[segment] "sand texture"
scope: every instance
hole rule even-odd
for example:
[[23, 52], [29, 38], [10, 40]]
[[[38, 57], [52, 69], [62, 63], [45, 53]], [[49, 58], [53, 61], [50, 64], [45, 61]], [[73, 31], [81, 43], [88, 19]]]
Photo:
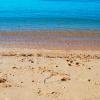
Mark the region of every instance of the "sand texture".
[[82, 50], [65, 50], [67, 51], [61, 50], [49, 50], [43, 49], [39, 50], [33, 49], [8, 49], [1, 48], [0, 51], [0, 100], [100, 100], [100, 51], [94, 51], [86, 50], [88, 51]]

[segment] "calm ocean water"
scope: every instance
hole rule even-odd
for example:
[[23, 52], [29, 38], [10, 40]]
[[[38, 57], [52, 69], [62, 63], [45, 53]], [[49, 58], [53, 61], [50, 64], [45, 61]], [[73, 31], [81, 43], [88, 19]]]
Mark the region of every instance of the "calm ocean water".
[[41, 30], [100, 30], [100, 1], [98, 0], [0, 0], [0, 31], [24, 31]]

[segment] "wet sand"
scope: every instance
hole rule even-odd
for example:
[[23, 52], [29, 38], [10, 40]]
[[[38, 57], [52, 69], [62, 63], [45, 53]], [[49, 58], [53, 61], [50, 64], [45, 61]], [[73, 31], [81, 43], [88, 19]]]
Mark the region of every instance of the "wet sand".
[[[88, 40], [87, 36], [83, 35], [84, 36], [80, 35], [75, 36], [71, 34], [72, 36], [65, 36], [64, 32], [63, 35], [58, 33], [54, 33], [54, 38], [51, 38], [50, 35], [32, 35], [30, 36], [26, 34], [28, 33], [24, 33], [25, 38], [23, 38], [22, 34], [21, 36], [17, 34], [17, 41], [16, 38], [15, 39], [16, 35], [15, 33], [8, 33], [8, 37], [7, 38], [7, 34], [1, 34], [0, 32], [0, 100], [100, 100], [100, 66], [100, 52], [99, 35], [97, 34], [88, 35], [88, 37], [92, 39]], [[29, 46], [29, 41], [32, 36], [32, 40], [31, 42]], [[42, 41], [39, 46], [37, 41]], [[65, 47], [66, 42], [67, 44], [71, 44], [67, 47]], [[70, 37], [72, 40], [68, 40], [69, 38], [67, 37]], [[74, 38], [74, 41], [72, 37], [77, 37], [79, 38]], [[34, 42], [36, 42], [36, 46], [34, 46]], [[57, 45], [57, 43], [61, 43], [61, 45]], [[42, 43], [47, 43], [46, 46]], [[67, 40], [65, 39], [64, 41], [64, 38], [68, 38]], [[24, 41], [23, 42], [24, 39], [28, 39]], [[10, 36], [14, 36], [13, 38]], [[86, 39], [84, 42], [84, 38]], [[86, 45], [81, 45], [84, 44]]]
[[100, 33], [97, 31], [76, 31], [78, 32], [72, 31], [60, 31], [62, 32], [58, 31], [59, 32], [55, 31], [35, 31], [31, 32], [6, 32], [0, 33], [0, 47], [6, 47], [10, 48], [8, 47], [21, 48], [32, 48], [36, 49], [36, 48], [38, 49], [43, 48], [48, 49], [67, 50], [74, 49], [78, 50], [82, 49], [93, 50], [100, 50]]

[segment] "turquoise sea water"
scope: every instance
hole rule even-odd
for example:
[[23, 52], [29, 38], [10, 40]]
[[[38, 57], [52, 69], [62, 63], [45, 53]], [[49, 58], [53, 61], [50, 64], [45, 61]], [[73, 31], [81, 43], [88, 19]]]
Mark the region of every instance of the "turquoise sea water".
[[24, 31], [41, 30], [100, 30], [100, 1], [98, 0], [0, 0], [0, 31]]

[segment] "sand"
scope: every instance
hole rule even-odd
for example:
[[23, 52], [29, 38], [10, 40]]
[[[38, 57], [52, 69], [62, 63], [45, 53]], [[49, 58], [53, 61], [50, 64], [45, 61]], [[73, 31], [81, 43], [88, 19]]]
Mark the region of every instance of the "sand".
[[77, 50], [84, 49], [87, 50], [100, 50], [100, 32], [98, 31], [75, 31], [77, 32], [73, 31], [34, 31], [32, 32], [5, 32], [1, 33], [0, 31], [0, 47], [6, 47], [10, 48], [8, 47], [21, 48], [27, 48], [41, 49], [43, 48], [48, 49], [63, 50], [71, 50], [69, 49], [74, 50], [72, 49]]
[[94, 50], [53, 50], [43, 49], [13, 48], [0, 48], [0, 100], [100, 100], [100, 51]]
[[39, 31], [35, 31], [33, 32], [6, 32], [0, 33], [0, 100], [100, 100], [100, 36], [99, 31], [78, 32], [66, 31], [68, 32], [62, 31], [64, 32]]

